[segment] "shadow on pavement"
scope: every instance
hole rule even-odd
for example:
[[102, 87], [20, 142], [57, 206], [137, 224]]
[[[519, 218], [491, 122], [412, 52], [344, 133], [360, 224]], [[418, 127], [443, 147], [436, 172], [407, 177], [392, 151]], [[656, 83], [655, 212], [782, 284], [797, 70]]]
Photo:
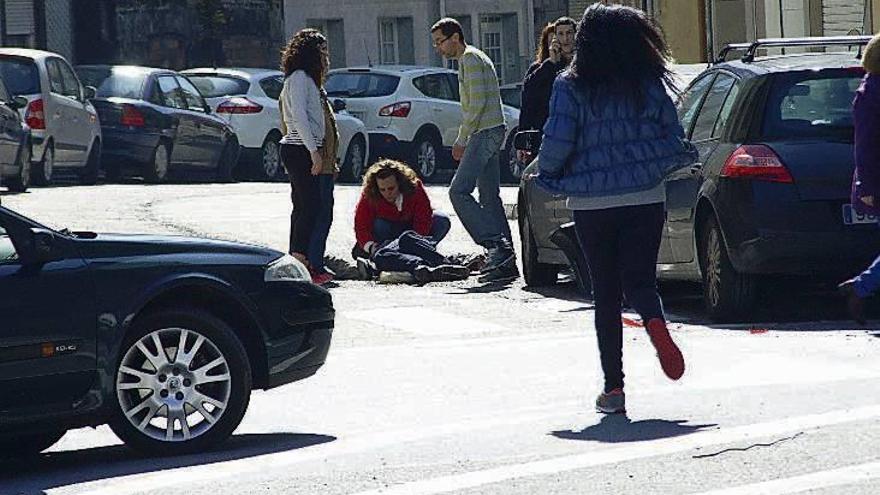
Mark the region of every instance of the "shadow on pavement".
[[217, 463], [300, 449], [335, 441], [336, 437], [317, 434], [272, 433], [235, 435], [214, 450], [202, 453], [173, 457], [145, 457], [122, 445], [78, 450], [45, 453], [36, 458], [3, 464], [0, 468], [0, 493], [39, 494], [47, 490], [80, 483], [178, 468]]
[[594, 441], [605, 443], [616, 443], [635, 442], [671, 438], [686, 435], [717, 426], [717, 424], [701, 424], [693, 425], [685, 424], [687, 420], [662, 420], [656, 419], [633, 421], [624, 414], [604, 415], [598, 424], [589, 426], [579, 431], [555, 431], [550, 434], [564, 440]]

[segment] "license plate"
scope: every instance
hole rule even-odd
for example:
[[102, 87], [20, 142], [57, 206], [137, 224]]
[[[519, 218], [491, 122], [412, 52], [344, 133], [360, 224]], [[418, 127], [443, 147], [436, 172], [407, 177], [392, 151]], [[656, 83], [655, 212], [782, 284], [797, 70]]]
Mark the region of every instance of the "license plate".
[[843, 221], [845, 225], [864, 224], [874, 224], [878, 223], [878, 217], [873, 215], [861, 214], [854, 210], [851, 204], [842, 204]]

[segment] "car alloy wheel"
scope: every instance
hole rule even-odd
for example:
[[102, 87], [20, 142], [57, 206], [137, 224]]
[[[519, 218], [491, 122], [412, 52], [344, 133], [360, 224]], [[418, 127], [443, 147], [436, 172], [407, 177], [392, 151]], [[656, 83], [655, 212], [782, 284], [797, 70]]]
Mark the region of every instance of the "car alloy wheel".
[[144, 435], [155, 440], [170, 442], [188, 441], [208, 432], [226, 413], [232, 390], [232, 380], [229, 363], [213, 341], [196, 331], [183, 328], [164, 328], [145, 335], [127, 350], [117, 371], [116, 384], [119, 405], [129, 422]]
[[437, 151], [434, 143], [427, 139], [419, 142], [419, 146], [417, 156], [417, 161], [420, 174], [425, 179], [432, 178], [436, 170], [437, 156]]
[[352, 180], [356, 182], [362, 179], [364, 172], [366, 159], [364, 146], [359, 138], [353, 138], [346, 155], [345, 164]]
[[34, 171], [34, 182], [38, 185], [45, 186], [51, 184], [54, 168], [54, 150], [51, 144], [45, 149], [42, 160], [39, 162], [38, 166]]
[[157, 183], [163, 182], [167, 177], [170, 168], [168, 146], [163, 143], [157, 145], [154, 151], [153, 160], [149, 168], [146, 173], [146, 179], [148, 182]]
[[271, 139], [267, 139], [262, 146], [262, 171], [265, 179], [272, 179], [278, 176], [281, 168], [280, 153], [280, 148], [278, 143]]
[[706, 253], [705, 272], [706, 294], [707, 300], [711, 307], [718, 307], [721, 301], [720, 289], [721, 285], [721, 243], [719, 237], [719, 231], [714, 228], [709, 231], [706, 246], [705, 245]]

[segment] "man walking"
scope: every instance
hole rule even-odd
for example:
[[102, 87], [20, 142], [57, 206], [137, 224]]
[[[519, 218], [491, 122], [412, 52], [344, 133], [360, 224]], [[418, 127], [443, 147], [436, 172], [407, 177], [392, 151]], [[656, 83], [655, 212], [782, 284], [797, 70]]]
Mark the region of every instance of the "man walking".
[[[499, 156], [505, 133], [505, 126], [497, 77], [492, 60], [481, 51], [466, 43], [461, 25], [455, 19], [443, 18], [431, 27], [432, 43], [442, 57], [458, 60], [462, 123], [452, 151], [453, 158], [460, 162], [448, 190], [452, 205], [472, 239], [488, 251], [488, 259], [479, 281], [498, 281], [519, 277], [509, 227], [500, 197], [500, 173]], [[471, 195], [476, 186], [479, 194], [479, 202]]]

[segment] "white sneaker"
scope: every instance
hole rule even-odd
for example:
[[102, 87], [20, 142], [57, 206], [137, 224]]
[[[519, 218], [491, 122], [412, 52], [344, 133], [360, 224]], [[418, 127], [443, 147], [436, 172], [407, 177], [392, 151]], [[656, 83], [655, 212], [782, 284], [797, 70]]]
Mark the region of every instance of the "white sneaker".
[[384, 271], [379, 274], [378, 282], [384, 284], [407, 284], [416, 282], [414, 276], [408, 272], [394, 271]]

